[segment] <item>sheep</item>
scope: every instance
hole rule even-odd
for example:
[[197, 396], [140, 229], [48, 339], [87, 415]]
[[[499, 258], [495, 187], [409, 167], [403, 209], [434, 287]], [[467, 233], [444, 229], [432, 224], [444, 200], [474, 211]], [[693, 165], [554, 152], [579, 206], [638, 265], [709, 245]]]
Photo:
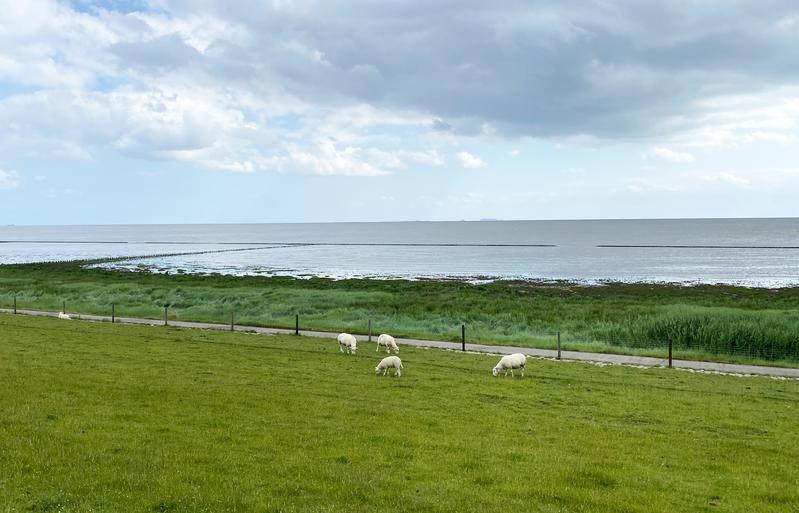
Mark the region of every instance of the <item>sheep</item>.
[[521, 375], [523, 378], [526, 362], [526, 355], [519, 353], [503, 356], [498, 363], [493, 369], [492, 372], [493, 376], [497, 377], [501, 369], [505, 371], [504, 375], [507, 375], [507, 371], [510, 370], [513, 378], [514, 374], [514, 369], [521, 369]]
[[395, 368], [395, 376], [397, 377], [401, 376], [401, 370], [403, 367], [402, 363], [399, 357], [395, 356], [389, 356], [382, 359], [375, 369], [375, 374], [379, 375], [381, 370], [385, 376], [390, 368]]
[[355, 355], [357, 348], [357, 342], [356, 338], [352, 335], [347, 333], [342, 333], [337, 336], [339, 348], [342, 353], [348, 354]]
[[63, 311], [58, 313], [58, 317], [59, 319], [68, 320], [72, 320], [70, 316]]
[[390, 335], [386, 334], [382, 334], [377, 338], [377, 343], [376, 352], [379, 351], [380, 346], [385, 346], [387, 354], [393, 350], [394, 352], [399, 353], [399, 349], [396, 343], [394, 338]]

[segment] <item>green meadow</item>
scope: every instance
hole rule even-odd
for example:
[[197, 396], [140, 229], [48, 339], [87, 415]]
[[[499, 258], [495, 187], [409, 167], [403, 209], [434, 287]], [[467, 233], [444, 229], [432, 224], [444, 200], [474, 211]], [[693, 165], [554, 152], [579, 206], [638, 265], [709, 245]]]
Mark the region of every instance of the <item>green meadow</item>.
[[465, 323], [468, 341], [475, 342], [553, 348], [559, 331], [565, 349], [656, 355], [663, 356], [668, 340], [672, 338], [677, 358], [788, 365], [799, 365], [799, 288], [771, 290], [728, 286], [685, 286], [613, 283], [602, 286], [584, 286], [567, 283], [498, 282], [476, 285], [455, 281], [360, 280], [300, 279], [277, 277], [243, 277], [110, 271], [84, 268], [80, 262], [0, 266], [0, 306], [11, 307], [15, 296], [19, 308], [60, 310], [65, 301], [67, 311], [110, 315], [112, 303], [118, 316], [163, 318], [165, 304], [172, 319], [228, 323], [234, 314], [236, 323], [275, 327], [293, 327], [297, 312], [303, 329], [365, 333], [370, 319], [376, 332], [388, 332], [396, 336], [458, 341]]
[[391, 511], [446, 512], [526, 511], [535, 512], [791, 512], [799, 502], [799, 381], [691, 373], [682, 371], [530, 360], [525, 378], [492, 378], [490, 371], [498, 357], [402, 347], [403, 377], [376, 377], [372, 369], [383, 354], [363, 346], [355, 358], [340, 354], [333, 340], [71, 321], [0, 313], [0, 512], [358, 512]]

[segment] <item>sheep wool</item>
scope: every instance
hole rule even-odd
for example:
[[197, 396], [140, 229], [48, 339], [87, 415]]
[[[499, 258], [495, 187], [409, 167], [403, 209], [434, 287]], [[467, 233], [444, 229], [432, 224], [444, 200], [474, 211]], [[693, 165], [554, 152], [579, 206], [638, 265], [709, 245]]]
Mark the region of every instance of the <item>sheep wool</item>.
[[339, 346], [339, 348], [342, 353], [354, 355], [356, 354], [357, 346], [357, 339], [353, 335], [346, 333], [342, 333], [338, 335], [337, 339]]
[[63, 312], [59, 312], [58, 314], [58, 318], [60, 319], [67, 320], [71, 320], [71, 317], [67, 314]]
[[513, 378], [514, 374], [514, 369], [521, 369], [521, 375], [523, 378], [526, 362], [526, 355], [519, 353], [509, 355], [503, 356], [498, 363], [493, 369], [492, 372], [493, 376], [498, 376], [499, 372], [505, 370], [504, 375], [507, 375], [507, 371], [510, 370]]
[[393, 368], [395, 371], [395, 376], [397, 377], [401, 376], [401, 370], [403, 367], [402, 363], [399, 357], [395, 356], [389, 356], [382, 359], [375, 369], [375, 374], [379, 375], [382, 370], [382, 375], [386, 375], [389, 369]]
[[399, 349], [394, 338], [390, 335], [386, 334], [381, 334], [377, 340], [377, 345], [376, 352], [380, 350], [380, 346], [384, 346], [386, 348], [386, 352], [389, 353], [392, 351], [399, 353]]

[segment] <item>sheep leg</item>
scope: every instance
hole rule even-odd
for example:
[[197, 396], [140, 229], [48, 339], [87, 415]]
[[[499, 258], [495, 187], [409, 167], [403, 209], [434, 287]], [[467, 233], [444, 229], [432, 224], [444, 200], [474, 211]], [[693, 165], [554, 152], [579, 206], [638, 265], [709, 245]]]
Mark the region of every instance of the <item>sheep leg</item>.
[[341, 344], [339, 344], [339, 348], [341, 353], [344, 353], [344, 350]]
[[512, 367], [511, 369], [511, 373], [512, 377], [515, 377], [514, 373], [514, 369]]
[[397, 377], [401, 376], [401, 371], [400, 369], [396, 369], [396, 374], [395, 372], [396, 377]]
[[521, 377], [525, 377], [524, 376], [525, 367], [521, 367]]

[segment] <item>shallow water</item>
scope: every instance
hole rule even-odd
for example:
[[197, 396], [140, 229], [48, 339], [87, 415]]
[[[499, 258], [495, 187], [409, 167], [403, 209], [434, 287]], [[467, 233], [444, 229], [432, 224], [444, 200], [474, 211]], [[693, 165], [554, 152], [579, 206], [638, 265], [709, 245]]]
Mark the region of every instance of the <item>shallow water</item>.
[[300, 224], [73, 226], [63, 227], [0, 227], [0, 240], [13, 242], [0, 243], [0, 263], [182, 253], [215, 252], [150, 258], [101, 264], [106, 267], [129, 269], [143, 267], [160, 271], [213, 272], [236, 274], [347, 277], [571, 280], [592, 283], [606, 281], [704, 283], [726, 283], [771, 287], [799, 285], [799, 219], [741, 219], [725, 220], [516, 221]]

